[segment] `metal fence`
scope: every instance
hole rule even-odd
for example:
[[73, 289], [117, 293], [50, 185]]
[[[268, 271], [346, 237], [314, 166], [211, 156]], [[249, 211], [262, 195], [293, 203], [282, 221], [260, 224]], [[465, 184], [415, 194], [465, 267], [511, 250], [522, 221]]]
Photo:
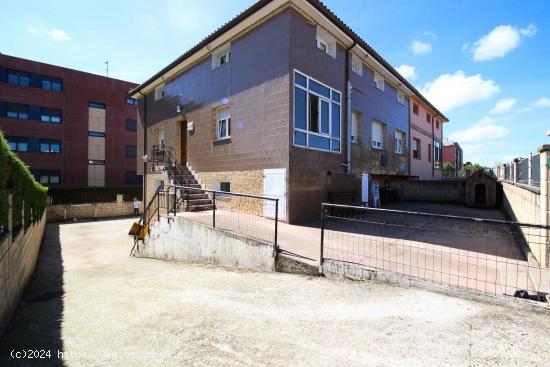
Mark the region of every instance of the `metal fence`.
[[[166, 211], [180, 217], [196, 222], [262, 242], [278, 244], [279, 199], [261, 196], [229, 192], [182, 186], [172, 185], [166, 188], [165, 205]], [[206, 200], [196, 212], [190, 204], [193, 200], [194, 195], [206, 195], [207, 199], [198, 199]]]
[[515, 181], [522, 184], [538, 187], [540, 186], [540, 155], [532, 155], [527, 158], [518, 158], [517, 167], [516, 173], [514, 170], [515, 163], [512, 162], [504, 165], [503, 179], [511, 181]]
[[517, 296], [516, 292], [524, 290], [534, 299], [544, 299], [544, 295], [549, 292], [549, 270], [536, 263], [530, 254], [536, 252], [547, 256], [548, 247], [547, 243], [550, 227], [528, 224], [485, 219], [421, 213], [330, 204], [322, 204], [321, 262], [328, 259], [340, 262], [353, 263], [375, 271], [385, 272], [466, 289], [480, 293], [501, 296]]

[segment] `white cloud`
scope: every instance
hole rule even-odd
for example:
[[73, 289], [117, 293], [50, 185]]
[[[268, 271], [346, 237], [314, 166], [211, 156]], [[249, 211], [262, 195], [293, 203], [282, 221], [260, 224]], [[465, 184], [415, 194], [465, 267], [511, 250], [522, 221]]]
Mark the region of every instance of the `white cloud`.
[[[449, 136], [449, 140], [456, 141], [462, 144], [484, 142], [488, 140], [495, 140], [506, 136], [511, 132], [503, 126], [499, 125], [489, 118], [483, 118], [483, 119], [463, 130], [459, 130], [452, 132]], [[475, 148], [479, 151], [479, 144], [471, 144], [471, 146]]]
[[533, 103], [534, 106], [537, 107], [550, 107], [550, 98], [542, 97]]
[[421, 55], [430, 53], [432, 51], [432, 47], [430, 43], [426, 43], [421, 41], [415, 40], [411, 42], [410, 48], [415, 55]]
[[490, 112], [492, 114], [496, 114], [503, 113], [509, 111], [516, 105], [517, 101], [516, 99], [512, 98], [507, 98], [499, 101], [498, 101]]
[[463, 45], [463, 50], [469, 49], [472, 53], [474, 61], [486, 61], [505, 56], [509, 52], [518, 47], [522, 39], [526, 37], [532, 37], [537, 31], [536, 25], [530, 24], [527, 28], [519, 29], [511, 25], [500, 25], [474, 43], [471, 47], [467, 44]]
[[64, 31], [58, 28], [53, 28], [49, 30], [45, 29], [40, 29], [35, 27], [31, 27], [29, 28], [29, 32], [32, 36], [39, 37], [48, 37], [55, 41], [59, 42], [63, 42], [70, 41], [71, 37], [67, 35]]
[[437, 38], [437, 34], [431, 31], [427, 30], [423, 32], [424, 37], [425, 36], [428, 36], [433, 38], [435, 39]]
[[425, 84], [421, 91], [433, 104], [444, 112], [463, 105], [488, 99], [500, 92], [500, 88], [493, 80], [484, 80], [480, 74], [470, 76], [466, 76], [463, 71], [459, 70], [453, 74], [445, 74], [441, 75], [433, 81]]
[[418, 75], [416, 74], [416, 70], [414, 66], [406, 65], [407, 64], [403, 64], [396, 68], [396, 69], [401, 75], [407, 79], [412, 81], [417, 79]]

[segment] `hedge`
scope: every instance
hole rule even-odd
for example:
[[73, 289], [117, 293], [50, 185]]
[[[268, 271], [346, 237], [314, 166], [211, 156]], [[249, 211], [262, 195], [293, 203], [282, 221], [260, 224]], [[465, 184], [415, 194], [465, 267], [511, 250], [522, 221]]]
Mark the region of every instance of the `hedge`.
[[109, 202], [116, 201], [117, 194], [123, 194], [124, 201], [131, 201], [134, 197], [141, 200], [142, 196], [142, 186], [126, 186], [122, 187], [95, 187], [73, 188], [54, 188], [50, 187], [48, 193], [51, 199], [51, 204], [71, 204], [86, 203]]
[[[8, 221], [8, 194], [12, 193], [12, 202], [13, 224], [14, 228], [23, 224], [26, 226], [41, 219], [43, 213], [47, 203], [47, 188], [39, 184], [21, 159], [9, 149], [7, 142], [0, 130], [0, 226], [6, 228]], [[22, 207], [24, 201], [24, 221], [21, 223], [20, 215]]]

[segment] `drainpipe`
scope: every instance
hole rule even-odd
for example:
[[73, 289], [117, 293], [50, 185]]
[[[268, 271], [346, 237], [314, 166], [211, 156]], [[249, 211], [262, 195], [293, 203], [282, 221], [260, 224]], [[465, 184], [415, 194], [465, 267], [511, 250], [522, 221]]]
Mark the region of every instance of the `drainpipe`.
[[351, 171], [351, 126], [352, 122], [351, 101], [352, 87], [350, 79], [349, 68], [350, 51], [355, 47], [356, 43], [355, 40], [350, 47], [346, 49], [345, 73], [346, 85], [346, 123], [347, 127], [346, 136], [346, 161], [344, 165], [346, 168], [346, 175], [350, 175]]
[[[139, 91], [138, 93], [143, 97], [144, 104], [143, 125], [144, 135], [143, 140], [143, 144], [144, 148], [143, 151], [144, 155], [147, 155], [147, 103], [146, 96]], [[143, 206], [142, 204], [143, 210], [143, 215], [145, 216], [145, 208], [147, 204], [147, 163], [144, 159], [143, 166]]]
[[436, 118], [439, 116], [437, 112], [436, 115], [432, 117], [431, 127], [432, 129], [432, 152], [430, 152], [432, 155], [432, 179], [434, 178], [435, 174], [435, 158], [434, 154], [435, 150], [435, 133], [434, 126]]

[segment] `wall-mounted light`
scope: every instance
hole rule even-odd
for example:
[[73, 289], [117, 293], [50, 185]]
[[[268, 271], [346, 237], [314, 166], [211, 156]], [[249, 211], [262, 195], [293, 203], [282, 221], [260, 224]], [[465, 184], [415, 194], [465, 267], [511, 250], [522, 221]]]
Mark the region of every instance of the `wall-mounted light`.
[[146, 163], [149, 161], [149, 158], [147, 154], [146, 154], [141, 158], [143, 158], [143, 162]]

